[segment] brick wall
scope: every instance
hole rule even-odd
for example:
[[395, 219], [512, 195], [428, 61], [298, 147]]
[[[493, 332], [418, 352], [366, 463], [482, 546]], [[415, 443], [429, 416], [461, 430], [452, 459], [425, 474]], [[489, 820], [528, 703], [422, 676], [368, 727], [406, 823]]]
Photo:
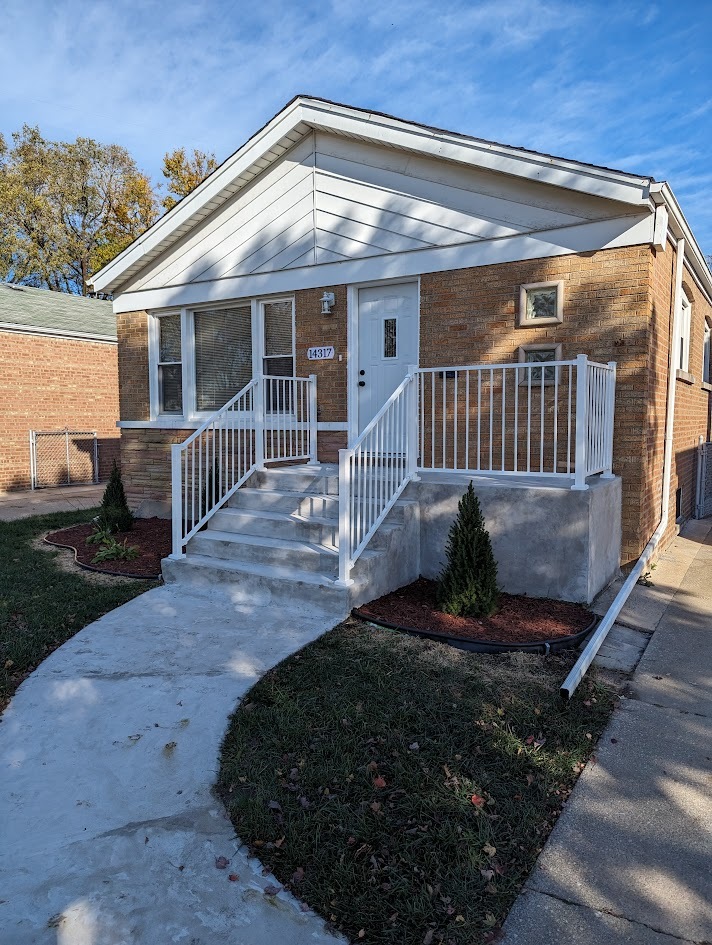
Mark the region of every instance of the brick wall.
[[[639, 519], [643, 475], [644, 444], [640, 435], [646, 424], [646, 392], [648, 381], [648, 333], [650, 314], [650, 283], [653, 260], [648, 245], [592, 253], [510, 263], [446, 273], [428, 274], [421, 277], [420, 364], [426, 366], [466, 363], [496, 363], [517, 361], [519, 345], [534, 343], [561, 344], [561, 359], [570, 359], [581, 353], [599, 362], [617, 361], [616, 420], [614, 435], [614, 472], [623, 476], [623, 560], [633, 557], [640, 546]], [[516, 327], [521, 284], [563, 281], [563, 322], [553, 326]]]
[[117, 345], [58, 338], [14, 332], [0, 331], [0, 492], [30, 488], [29, 430], [97, 430], [99, 444], [100, 478], [107, 479], [113, 458], [118, 458], [119, 433], [115, 425], [119, 415]]

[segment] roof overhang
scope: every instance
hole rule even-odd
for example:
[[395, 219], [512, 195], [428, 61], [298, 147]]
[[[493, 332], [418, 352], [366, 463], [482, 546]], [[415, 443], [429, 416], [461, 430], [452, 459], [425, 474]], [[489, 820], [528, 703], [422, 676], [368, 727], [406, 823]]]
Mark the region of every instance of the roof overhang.
[[491, 142], [405, 121], [394, 117], [305, 96], [298, 96], [187, 196], [88, 281], [94, 291], [115, 293], [148, 264], [280, 158], [301, 139], [315, 130], [348, 137], [511, 176], [523, 178], [652, 210], [651, 191], [653, 179]]

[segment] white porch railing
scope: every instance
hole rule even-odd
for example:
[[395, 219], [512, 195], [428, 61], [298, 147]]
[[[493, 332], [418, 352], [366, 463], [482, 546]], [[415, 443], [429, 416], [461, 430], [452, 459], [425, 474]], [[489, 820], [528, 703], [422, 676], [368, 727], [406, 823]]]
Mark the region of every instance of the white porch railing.
[[339, 581], [348, 585], [352, 568], [408, 482], [420, 471], [456, 471], [474, 475], [570, 478], [572, 489], [587, 490], [586, 477], [599, 473], [611, 478], [616, 363], [598, 364], [580, 354], [575, 360], [547, 362], [420, 368], [410, 368], [408, 375], [352, 446], [339, 452]]
[[172, 472], [172, 555], [180, 558], [187, 542], [255, 471], [268, 463], [307, 460], [316, 462], [316, 375], [305, 378], [260, 375], [251, 381], [182, 443], [171, 446]]

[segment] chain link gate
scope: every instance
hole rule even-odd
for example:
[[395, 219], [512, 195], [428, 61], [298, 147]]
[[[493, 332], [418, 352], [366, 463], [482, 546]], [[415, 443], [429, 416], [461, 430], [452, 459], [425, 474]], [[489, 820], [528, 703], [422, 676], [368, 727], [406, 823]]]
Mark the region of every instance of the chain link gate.
[[98, 444], [96, 431], [72, 431], [66, 429], [59, 431], [30, 431], [31, 489], [74, 484], [89, 484], [98, 482]]
[[697, 488], [695, 518], [700, 519], [712, 514], [712, 442], [700, 442], [698, 449]]

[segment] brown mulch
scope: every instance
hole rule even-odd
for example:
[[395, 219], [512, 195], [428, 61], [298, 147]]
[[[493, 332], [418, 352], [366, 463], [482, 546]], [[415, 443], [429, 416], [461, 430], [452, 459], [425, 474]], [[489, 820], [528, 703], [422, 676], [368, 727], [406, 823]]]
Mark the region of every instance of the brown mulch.
[[138, 546], [140, 555], [132, 560], [116, 560], [92, 563], [93, 558], [101, 546], [95, 543], [87, 544], [85, 539], [92, 534], [95, 527], [91, 524], [77, 525], [47, 534], [45, 540], [51, 544], [74, 549], [77, 563], [102, 573], [155, 579], [160, 576], [161, 570], [160, 563], [171, 551], [171, 521], [155, 517], [146, 519], [135, 519], [132, 529], [126, 532], [116, 532], [113, 537], [121, 544], [126, 538], [128, 546]]
[[564, 637], [581, 632], [590, 625], [593, 614], [581, 605], [563, 601], [500, 593], [498, 612], [489, 617], [475, 618], [450, 616], [436, 609], [436, 582], [422, 577], [412, 583], [362, 606], [358, 611], [359, 615], [370, 616], [404, 628], [442, 633], [452, 637], [507, 643], [532, 643]]

